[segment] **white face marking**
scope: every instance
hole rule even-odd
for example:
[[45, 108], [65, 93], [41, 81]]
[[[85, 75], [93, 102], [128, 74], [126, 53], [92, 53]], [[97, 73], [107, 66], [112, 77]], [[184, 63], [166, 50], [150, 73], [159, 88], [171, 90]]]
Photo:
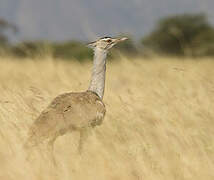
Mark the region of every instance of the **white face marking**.
[[101, 39], [105, 41], [111, 40], [111, 38], [107, 37]]
[[107, 50], [111, 49], [113, 46], [119, 42], [123, 41], [127, 39], [126, 37], [122, 38], [118, 38], [104, 37], [105, 38], [101, 38], [94, 42], [90, 43], [89, 44], [90, 47], [94, 48], [98, 48], [102, 49]]

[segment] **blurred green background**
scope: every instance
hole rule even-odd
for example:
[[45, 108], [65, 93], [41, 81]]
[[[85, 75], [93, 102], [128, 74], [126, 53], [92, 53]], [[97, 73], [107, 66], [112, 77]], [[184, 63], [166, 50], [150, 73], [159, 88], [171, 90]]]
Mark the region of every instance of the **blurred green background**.
[[67, 60], [76, 59], [80, 61], [91, 59], [93, 52], [85, 45], [89, 42], [105, 36], [126, 36], [130, 39], [124, 43], [120, 44], [110, 52], [110, 58], [113, 59], [120, 55], [131, 56], [150, 56], [157, 55], [187, 57], [210, 57], [214, 56], [214, 35], [213, 18], [214, 14], [211, 8], [214, 2], [209, 0], [201, 1], [191, 0], [187, 2], [183, 0], [174, 2], [167, 0], [158, 3], [154, 0], [149, 1], [147, 0], [139, 1], [135, 0], [131, 2], [126, 0], [102, 2], [95, 0], [89, 2], [85, 0], [78, 1], [52, 1], [48, 0], [42, 1], [4, 0], [0, 0], [0, 56], [9, 56], [22, 59], [27, 58], [35, 58], [48, 55], [56, 59], [63, 59]]

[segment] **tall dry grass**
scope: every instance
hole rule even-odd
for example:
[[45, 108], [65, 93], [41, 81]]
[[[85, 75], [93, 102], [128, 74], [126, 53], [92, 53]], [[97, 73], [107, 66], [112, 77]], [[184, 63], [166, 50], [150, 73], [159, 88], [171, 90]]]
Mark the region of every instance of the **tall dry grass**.
[[36, 148], [33, 160], [27, 160], [25, 151], [22, 146], [26, 139], [27, 130], [33, 121], [56, 95], [70, 91], [84, 91], [88, 86], [90, 75], [91, 63], [80, 64], [76, 62], [54, 61], [50, 58], [39, 60], [19, 60], [7, 58], [0, 58], [0, 65], [0, 180], [51, 180], [55, 179], [64, 180], [148, 180], [214, 180], [214, 61], [210, 59], [197, 60], [185, 59], [187, 60], [157, 58], [152, 60], [130, 59], [123, 58], [114, 62], [108, 62], [106, 89], [104, 99], [107, 110], [106, 116], [102, 125], [94, 129], [93, 133], [85, 143], [84, 150], [80, 156], [77, 151], [77, 145], [79, 136], [76, 132], [60, 137], [55, 144], [54, 154], [57, 163], [56, 167], [51, 166], [42, 156], [40, 150]]

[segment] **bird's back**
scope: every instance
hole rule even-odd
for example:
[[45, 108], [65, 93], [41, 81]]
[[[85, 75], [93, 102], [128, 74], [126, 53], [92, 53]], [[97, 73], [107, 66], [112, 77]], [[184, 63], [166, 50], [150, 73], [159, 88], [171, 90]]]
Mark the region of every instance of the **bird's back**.
[[29, 140], [31, 144], [35, 145], [40, 143], [46, 140], [50, 140], [57, 137], [57, 136], [62, 135], [69, 131], [74, 130], [78, 130], [82, 128], [89, 127], [93, 127], [101, 124], [103, 119], [105, 115], [105, 106], [102, 101], [97, 94], [91, 91], [85, 91], [87, 92], [73, 93], [67, 93], [60, 95], [53, 100], [50, 104], [40, 115], [35, 121], [30, 129], [29, 136]]

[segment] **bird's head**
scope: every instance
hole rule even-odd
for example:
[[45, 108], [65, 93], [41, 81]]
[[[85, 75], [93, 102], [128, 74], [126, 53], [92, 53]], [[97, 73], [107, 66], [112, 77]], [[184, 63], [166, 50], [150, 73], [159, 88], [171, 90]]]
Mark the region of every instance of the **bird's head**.
[[128, 39], [129, 38], [124, 37], [120, 38], [118, 38], [104, 37], [102, 38], [101, 38], [96, 41], [92, 42], [88, 44], [88, 47], [91, 47], [93, 49], [97, 48], [105, 50], [108, 50], [118, 43], [124, 41]]

